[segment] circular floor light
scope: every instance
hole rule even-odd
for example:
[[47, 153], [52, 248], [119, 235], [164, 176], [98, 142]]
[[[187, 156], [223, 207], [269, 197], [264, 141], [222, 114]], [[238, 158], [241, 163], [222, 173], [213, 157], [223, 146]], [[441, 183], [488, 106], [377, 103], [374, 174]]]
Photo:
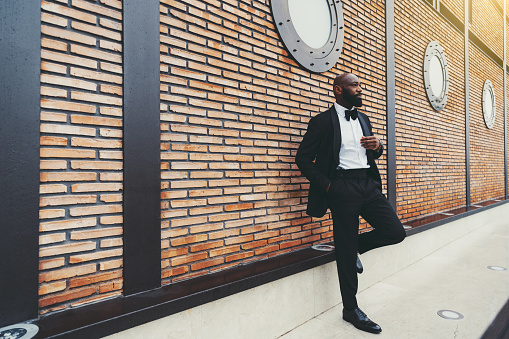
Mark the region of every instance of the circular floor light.
[[313, 244], [312, 249], [320, 251], [332, 251], [334, 250], [334, 246], [330, 245], [318, 244], [319, 245], [314, 245]]
[[325, 72], [335, 65], [341, 53], [344, 39], [344, 23], [342, 5], [339, 0], [271, 0], [271, 7], [276, 27], [284, 45], [299, 64], [308, 70], [316, 73]]
[[437, 41], [433, 41], [428, 44], [425, 52], [423, 69], [424, 77], [424, 84], [428, 99], [431, 105], [435, 110], [439, 111], [443, 109], [447, 103], [449, 82], [447, 61], [446, 60], [444, 50]]
[[28, 339], [32, 338], [37, 334], [39, 330], [38, 326], [31, 324], [17, 324], [9, 326], [0, 328], [0, 339]]
[[461, 314], [455, 311], [449, 310], [439, 310], [437, 313], [439, 316], [445, 319], [452, 320], [459, 320], [464, 318], [465, 317]]
[[493, 86], [490, 80], [486, 80], [483, 87], [482, 98], [482, 105], [484, 120], [486, 125], [490, 130], [494, 127], [496, 107], [495, 104], [495, 95]]
[[506, 271], [507, 269], [507, 268], [499, 266], [488, 266], [489, 269], [496, 271]]

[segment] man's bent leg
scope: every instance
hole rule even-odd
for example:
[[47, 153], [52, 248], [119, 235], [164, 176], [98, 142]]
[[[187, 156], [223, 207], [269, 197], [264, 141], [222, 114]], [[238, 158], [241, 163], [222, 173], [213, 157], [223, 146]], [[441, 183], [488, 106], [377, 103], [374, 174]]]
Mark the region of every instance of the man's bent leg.
[[373, 227], [372, 231], [363, 233], [359, 235], [358, 248], [360, 254], [364, 253], [372, 249], [398, 243], [404, 240], [406, 233], [396, 213], [385, 196], [377, 189], [369, 201], [364, 204], [360, 213], [363, 218]]

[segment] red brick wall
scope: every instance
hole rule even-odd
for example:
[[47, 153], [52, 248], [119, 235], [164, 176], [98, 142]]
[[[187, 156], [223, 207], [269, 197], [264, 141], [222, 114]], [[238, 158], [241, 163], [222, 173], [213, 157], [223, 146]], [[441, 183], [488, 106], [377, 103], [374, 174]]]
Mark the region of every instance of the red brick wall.
[[472, 0], [472, 23], [470, 26], [471, 31], [489, 47], [494, 52], [502, 59], [503, 57], [503, 20], [502, 16], [493, 3], [492, 0]]
[[[471, 155], [471, 202], [474, 203], [503, 197], [505, 193], [504, 188], [504, 139], [503, 86], [503, 70], [476, 47], [471, 46], [469, 50], [470, 86], [469, 90], [470, 94], [470, 131], [471, 141], [470, 145]], [[482, 109], [482, 93], [484, 82], [488, 79], [492, 82], [495, 92], [496, 110], [495, 123], [493, 129], [488, 129], [485, 124]]]
[[367, 97], [365, 110], [372, 118], [376, 133], [384, 137], [385, 115], [384, 62], [383, 2], [372, 2], [368, 4], [345, 4], [345, 44], [342, 58], [331, 71], [316, 75], [302, 69], [287, 54], [275, 30], [268, 1], [254, 1], [251, 7], [244, 1], [161, 1], [161, 42], [162, 194], [162, 262], [164, 283], [197, 276], [252, 260], [257, 260], [309, 246], [313, 243], [331, 240], [331, 221], [328, 216], [314, 221], [304, 213], [308, 186], [307, 180], [300, 177], [293, 158], [310, 117], [327, 108], [332, 102], [331, 83], [336, 74], [347, 71], [357, 73], [363, 80]]
[[41, 112], [40, 263], [39, 288], [41, 313], [79, 305], [83, 303], [120, 295], [122, 287], [122, 111], [121, 1], [113, 0], [87, 1], [79, 0], [64, 1], [42, 1], [42, 17]]
[[[331, 86], [335, 75], [345, 72], [357, 73], [364, 84], [365, 111], [370, 116], [376, 135], [386, 140], [385, 65], [385, 1], [344, 2], [345, 40], [341, 57], [330, 71], [313, 75], [295, 63], [286, 51], [275, 29], [268, 0], [161, 0], [160, 12], [161, 184], [161, 248], [162, 282], [166, 284], [295, 250], [332, 239], [332, 221], [328, 215], [316, 220], [305, 215], [308, 184], [294, 164], [294, 156], [311, 117], [329, 107], [333, 101]], [[122, 291], [122, 11], [120, 0], [44, 0], [42, 6], [41, 143], [40, 310], [44, 313], [120, 295]], [[422, 0], [401, 0], [396, 3], [396, 112], [398, 213], [405, 220], [464, 205], [465, 200], [465, 125], [463, 36]], [[472, 198], [473, 202], [499, 197], [503, 187], [500, 146], [502, 129], [501, 70], [473, 47], [471, 53], [471, 102]], [[448, 105], [440, 113], [432, 109], [425, 95], [422, 72], [424, 50], [431, 40], [438, 40], [446, 52], [450, 81]], [[495, 131], [487, 131], [481, 118], [479, 100], [474, 94], [484, 80], [481, 75], [489, 75], [496, 88], [498, 109]], [[487, 26], [475, 23], [476, 35], [500, 54], [501, 48], [495, 20]], [[461, 19], [463, 11], [461, 0], [447, 0], [443, 3]], [[383, 177], [386, 178], [386, 155], [377, 161]], [[494, 165], [490, 175], [482, 177], [481, 169]]]
[[448, 9], [459, 19], [463, 22], [464, 18], [464, 0], [440, 0], [440, 6], [444, 6]]
[[[465, 125], [463, 36], [458, 32], [435, 11], [422, 1], [416, 0], [397, 1], [395, 10], [397, 16], [395, 32], [396, 52], [396, 87], [397, 199], [398, 213], [405, 220], [465, 205]], [[432, 41], [438, 41], [444, 50], [448, 65], [449, 83], [449, 94], [447, 104], [442, 111], [437, 112], [430, 105], [424, 88], [423, 73], [423, 59], [427, 44]], [[412, 20], [418, 16], [420, 20]]]

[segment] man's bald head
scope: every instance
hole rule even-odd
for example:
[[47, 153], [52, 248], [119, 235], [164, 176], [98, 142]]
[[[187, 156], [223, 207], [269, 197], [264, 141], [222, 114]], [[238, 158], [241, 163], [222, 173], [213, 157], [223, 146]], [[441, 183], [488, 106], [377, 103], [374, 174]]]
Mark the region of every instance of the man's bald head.
[[345, 87], [348, 82], [354, 80], [358, 77], [351, 73], [344, 73], [337, 76], [334, 81], [333, 86], [336, 86]]
[[338, 103], [344, 107], [349, 109], [353, 106], [359, 107], [362, 106], [362, 100], [361, 96], [362, 90], [359, 78], [355, 75], [351, 73], [346, 73], [338, 75], [334, 80], [333, 89], [334, 95]]

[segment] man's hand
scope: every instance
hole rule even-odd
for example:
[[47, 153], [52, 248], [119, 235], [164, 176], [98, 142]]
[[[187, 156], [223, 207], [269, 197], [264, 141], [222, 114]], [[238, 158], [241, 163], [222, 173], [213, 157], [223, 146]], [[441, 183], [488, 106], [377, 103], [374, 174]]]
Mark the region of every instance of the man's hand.
[[380, 146], [380, 142], [378, 138], [374, 136], [363, 136], [360, 141], [363, 148], [373, 150], [377, 150]]

